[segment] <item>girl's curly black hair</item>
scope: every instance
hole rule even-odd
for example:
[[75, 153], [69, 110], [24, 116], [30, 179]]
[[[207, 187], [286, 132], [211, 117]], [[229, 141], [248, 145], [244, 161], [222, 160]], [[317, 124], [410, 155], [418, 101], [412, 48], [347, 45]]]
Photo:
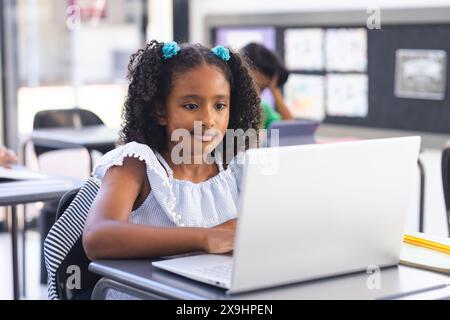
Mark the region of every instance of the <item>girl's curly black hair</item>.
[[121, 143], [127, 143], [133, 141], [145, 144], [159, 152], [166, 151], [168, 139], [165, 127], [158, 124], [157, 113], [160, 114], [159, 106], [165, 106], [167, 98], [172, 88], [171, 84], [176, 77], [204, 63], [215, 66], [221, 70], [230, 84], [231, 91], [230, 104], [230, 117], [228, 129], [241, 129], [245, 131], [252, 128], [258, 131], [261, 126], [261, 116], [260, 99], [249, 71], [247, 60], [239, 54], [230, 50], [230, 58], [227, 62], [219, 58], [208, 48], [199, 44], [180, 44], [181, 49], [178, 54], [168, 59], [163, 59], [162, 50], [164, 43], [153, 40], [145, 48], [137, 51], [131, 58], [128, 68], [128, 77], [129, 83], [128, 92], [122, 113], [122, 120]]

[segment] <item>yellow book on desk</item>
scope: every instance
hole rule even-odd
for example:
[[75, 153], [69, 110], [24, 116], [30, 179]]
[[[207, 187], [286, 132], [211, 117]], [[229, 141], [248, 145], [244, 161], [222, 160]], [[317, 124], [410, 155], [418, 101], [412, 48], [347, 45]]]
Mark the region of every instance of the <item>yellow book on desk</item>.
[[450, 274], [450, 238], [439, 237], [435, 236], [427, 235], [423, 233], [412, 233], [404, 236], [400, 259], [400, 263], [406, 265]]

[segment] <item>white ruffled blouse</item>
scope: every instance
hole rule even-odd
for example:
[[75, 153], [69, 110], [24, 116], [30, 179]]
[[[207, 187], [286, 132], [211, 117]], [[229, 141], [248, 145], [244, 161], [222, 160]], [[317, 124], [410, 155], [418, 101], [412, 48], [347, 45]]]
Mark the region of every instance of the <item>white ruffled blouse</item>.
[[94, 169], [93, 174], [99, 184], [110, 167], [123, 165], [124, 158], [133, 157], [145, 162], [147, 176], [151, 187], [151, 191], [140, 207], [132, 212], [129, 221], [135, 223], [163, 227], [175, 226], [188, 227], [211, 227], [237, 217], [237, 208], [243, 167], [237, 156], [231, 161], [226, 170], [218, 163], [219, 173], [215, 176], [201, 183], [194, 183], [190, 181], [174, 179], [172, 170], [161, 155], [146, 145], [135, 142], [130, 142], [104, 155]]

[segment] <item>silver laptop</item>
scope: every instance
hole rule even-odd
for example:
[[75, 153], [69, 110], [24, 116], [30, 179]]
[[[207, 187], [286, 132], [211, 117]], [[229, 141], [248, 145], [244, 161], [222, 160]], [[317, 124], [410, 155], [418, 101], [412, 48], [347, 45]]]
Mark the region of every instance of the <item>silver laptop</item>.
[[245, 156], [245, 166], [234, 251], [233, 255], [215, 255], [203, 254], [154, 262], [154, 266], [200, 281], [228, 289], [229, 294], [366, 270], [370, 268], [398, 265], [405, 222], [416, 176], [420, 137], [396, 138], [248, 150]]

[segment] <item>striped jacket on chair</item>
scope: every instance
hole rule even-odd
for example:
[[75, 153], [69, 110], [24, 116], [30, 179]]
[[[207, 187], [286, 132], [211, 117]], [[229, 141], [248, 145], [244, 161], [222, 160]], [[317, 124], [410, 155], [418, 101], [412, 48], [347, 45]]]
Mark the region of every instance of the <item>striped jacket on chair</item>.
[[67, 208], [62, 215], [58, 213], [59, 218], [51, 228], [44, 242], [44, 251], [45, 263], [48, 275], [48, 295], [49, 299], [54, 300], [61, 299], [58, 292], [58, 285], [56, 281], [56, 275], [59, 268], [70, 251], [82, 235], [88, 212], [95, 197], [99, 189], [99, 185], [95, 178], [89, 178], [82, 187], [74, 199]]

